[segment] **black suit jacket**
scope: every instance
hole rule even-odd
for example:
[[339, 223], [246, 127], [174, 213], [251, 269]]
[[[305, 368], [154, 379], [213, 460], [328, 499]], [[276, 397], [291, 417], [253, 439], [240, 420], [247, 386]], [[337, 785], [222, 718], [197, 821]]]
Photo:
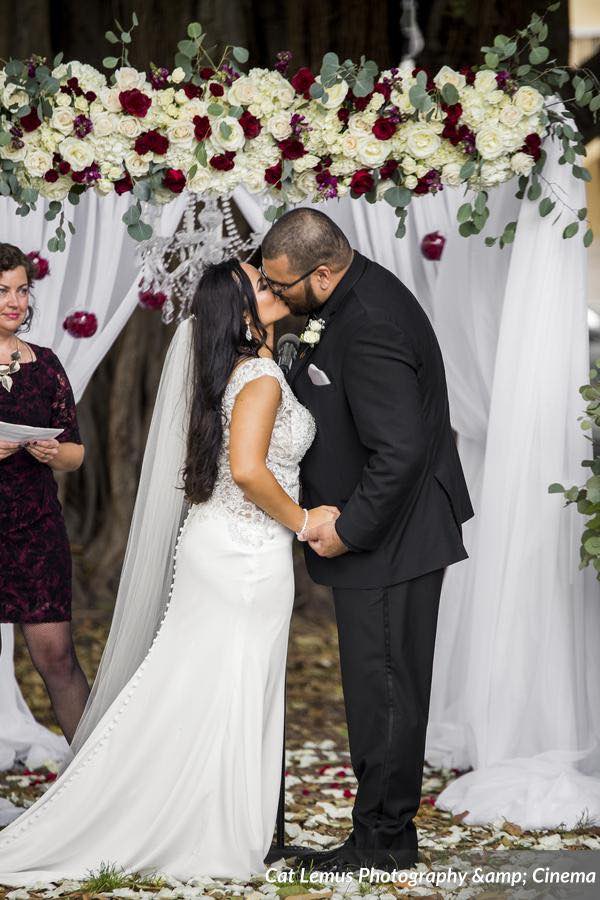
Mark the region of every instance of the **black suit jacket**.
[[[354, 260], [319, 313], [326, 323], [319, 342], [296, 358], [288, 379], [299, 401], [311, 411], [317, 423], [317, 436], [301, 464], [302, 502], [307, 508], [329, 503], [342, 509], [335, 528], [351, 552], [329, 559], [320, 557], [305, 543], [307, 569], [315, 582], [331, 586], [364, 588], [385, 586], [409, 579], [467, 558], [460, 525], [474, 515], [450, 424], [447, 389], [441, 351], [427, 315], [408, 288], [388, 270], [354, 250]], [[311, 362], [325, 373], [332, 383], [318, 386], [312, 382], [307, 371]]]

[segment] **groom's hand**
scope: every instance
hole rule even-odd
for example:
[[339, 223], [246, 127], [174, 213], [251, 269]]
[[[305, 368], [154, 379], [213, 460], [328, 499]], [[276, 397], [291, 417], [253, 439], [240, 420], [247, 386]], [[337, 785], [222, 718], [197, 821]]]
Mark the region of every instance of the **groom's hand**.
[[348, 552], [348, 547], [343, 543], [336, 530], [334, 521], [330, 521], [310, 530], [307, 535], [307, 540], [311, 548], [320, 556], [330, 558], [338, 556]]

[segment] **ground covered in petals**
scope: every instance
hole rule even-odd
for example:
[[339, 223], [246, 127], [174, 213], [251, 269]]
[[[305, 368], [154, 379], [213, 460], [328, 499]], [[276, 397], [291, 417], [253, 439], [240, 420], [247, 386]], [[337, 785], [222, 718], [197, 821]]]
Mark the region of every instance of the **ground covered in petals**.
[[[587, 826], [571, 831], [525, 832], [513, 823], [499, 820], [487, 827], [465, 825], [461, 815], [455, 816], [435, 808], [436, 797], [458, 772], [425, 766], [422, 801], [417, 820], [422, 860], [416, 870], [397, 874], [393, 883], [377, 872], [329, 881], [321, 874], [315, 872], [311, 883], [309, 870], [291, 872], [283, 859], [275, 864], [272, 883], [259, 878], [247, 883], [198, 878], [184, 885], [170, 878], [148, 880], [141, 876], [125, 876], [114, 867], [90, 874], [89, 881], [40, 886], [38, 890], [1, 890], [0, 896], [12, 900], [32, 898], [81, 897], [90, 900], [103, 895], [126, 898], [182, 898], [243, 896], [247, 900], [265, 900], [269, 895], [337, 899], [350, 896], [392, 898], [397, 896], [442, 897], [486, 896], [490, 899], [515, 897], [514, 887], [470, 884], [476, 865], [472, 854], [515, 851], [600, 850], [600, 828]], [[357, 785], [350, 764], [341, 687], [335, 623], [327, 615], [317, 621], [300, 614], [294, 615], [287, 676], [286, 769], [286, 842], [327, 849], [343, 842], [351, 827], [351, 811]], [[110, 622], [107, 614], [75, 613], [74, 630], [81, 661], [90, 679], [97, 666]], [[0, 773], [0, 795], [20, 805], [29, 806], [56, 777], [51, 767], [33, 772], [20, 768]], [[32, 668], [20, 636], [17, 632], [16, 671], [24, 693], [37, 719], [57, 731], [42, 682]], [[464, 876], [463, 883], [445, 878], [449, 868]], [[540, 895], [522, 888], [522, 897]]]

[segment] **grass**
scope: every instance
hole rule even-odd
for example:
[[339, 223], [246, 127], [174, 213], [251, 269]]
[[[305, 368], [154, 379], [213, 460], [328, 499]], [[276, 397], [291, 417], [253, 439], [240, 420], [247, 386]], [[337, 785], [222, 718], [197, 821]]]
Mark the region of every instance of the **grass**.
[[80, 892], [90, 894], [107, 892], [121, 888], [128, 888], [132, 889], [139, 888], [158, 890], [166, 885], [164, 878], [154, 873], [145, 874], [139, 872], [127, 874], [124, 870], [111, 863], [103, 862], [97, 871], [89, 870], [88, 878], [81, 883]]

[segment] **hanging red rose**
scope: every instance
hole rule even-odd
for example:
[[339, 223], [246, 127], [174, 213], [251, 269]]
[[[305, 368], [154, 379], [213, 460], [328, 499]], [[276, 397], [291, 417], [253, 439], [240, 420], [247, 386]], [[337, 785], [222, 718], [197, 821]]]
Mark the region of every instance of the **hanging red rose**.
[[63, 327], [73, 338], [85, 338], [93, 336], [96, 333], [98, 325], [97, 318], [94, 313], [83, 311], [75, 311], [66, 317], [63, 323]]
[[32, 251], [27, 254], [28, 259], [32, 262], [34, 269], [34, 277], [36, 280], [40, 280], [46, 277], [50, 273], [50, 269], [48, 259], [41, 256], [39, 251]]
[[235, 151], [226, 151], [222, 154], [213, 156], [209, 161], [210, 165], [215, 169], [221, 171], [229, 171], [233, 169], [235, 165], [234, 159], [235, 155]]
[[283, 158], [286, 159], [293, 160], [298, 159], [305, 155], [307, 151], [301, 141], [295, 138], [288, 138], [278, 142], [278, 145], [282, 153]]
[[209, 86], [209, 90], [212, 96], [216, 97], [220, 97], [224, 95], [224, 87], [220, 84], [215, 82], [211, 82]]
[[59, 177], [59, 175], [57, 171], [53, 169], [49, 169], [43, 176], [45, 181], [49, 183], [53, 183], [57, 181]]
[[372, 126], [372, 132], [378, 140], [388, 140], [396, 133], [396, 124], [391, 119], [384, 117], [379, 117]]
[[301, 67], [290, 80], [291, 83], [297, 93], [303, 95], [307, 100], [310, 97], [309, 92], [311, 86], [316, 80], [314, 75], [308, 67]]
[[352, 192], [356, 195], [361, 196], [371, 191], [374, 186], [374, 181], [373, 177], [369, 171], [365, 169], [360, 169], [352, 175], [350, 187]]
[[260, 132], [262, 127], [260, 121], [256, 117], [246, 110], [240, 117], [238, 121], [244, 132], [245, 138], [252, 139], [257, 137]]
[[429, 260], [437, 261], [441, 258], [446, 239], [438, 230], [427, 234], [422, 239], [420, 247], [423, 257]]
[[197, 140], [200, 141], [211, 135], [211, 125], [208, 116], [197, 116], [199, 115], [193, 117], [194, 129], [194, 133]]
[[119, 100], [124, 111], [129, 114], [141, 118], [145, 117], [152, 103], [151, 98], [136, 88], [119, 92]]
[[161, 308], [167, 300], [167, 295], [161, 291], [156, 292], [148, 289], [139, 291], [138, 296], [138, 300], [140, 305], [146, 308], [155, 310]]
[[150, 151], [158, 155], [163, 155], [167, 152], [169, 145], [169, 141], [167, 137], [162, 135], [156, 130], [150, 130], [139, 135], [134, 144], [134, 148], [139, 155], [144, 155]]
[[180, 169], [168, 168], [165, 172], [162, 181], [163, 186], [170, 190], [172, 192], [177, 194], [182, 192], [186, 183], [186, 179], [184, 174]]
[[380, 169], [380, 176], [382, 180], [391, 178], [394, 173], [398, 168], [399, 162], [393, 159], [389, 159], [383, 164]]
[[19, 123], [25, 132], [31, 132], [37, 129], [41, 125], [41, 121], [35, 109], [31, 109], [29, 113], [19, 119]]
[[282, 174], [282, 165], [280, 160], [279, 162], [272, 166], [265, 169], [264, 179], [266, 183], [272, 185], [277, 186], [280, 182]]
[[129, 173], [126, 173], [122, 178], [114, 182], [114, 188], [115, 192], [119, 195], [129, 192], [131, 192], [133, 188], [133, 184]]
[[190, 82], [183, 85], [183, 89], [188, 99], [193, 99], [201, 97], [203, 90], [203, 88]]

